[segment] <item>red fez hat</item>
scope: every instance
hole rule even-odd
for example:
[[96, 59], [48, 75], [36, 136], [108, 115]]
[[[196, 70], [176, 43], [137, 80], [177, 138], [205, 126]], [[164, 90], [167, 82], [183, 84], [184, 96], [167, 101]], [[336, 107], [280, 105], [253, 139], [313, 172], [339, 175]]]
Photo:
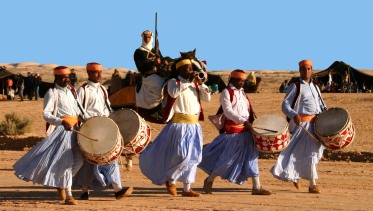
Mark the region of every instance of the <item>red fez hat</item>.
[[86, 66], [86, 70], [89, 71], [102, 71], [103, 69], [102, 65], [98, 63], [92, 62], [93, 63], [88, 63]]
[[306, 65], [310, 65], [312, 68], [313, 64], [311, 60], [303, 60], [299, 62], [299, 67], [305, 66]]
[[233, 71], [232, 71], [230, 75], [232, 79], [233, 78], [246, 79], [247, 77], [246, 73], [242, 70], [238, 69]]
[[71, 72], [69, 68], [65, 66], [57, 66], [59, 67], [55, 67], [54, 70], [54, 75], [61, 75], [70, 74]]

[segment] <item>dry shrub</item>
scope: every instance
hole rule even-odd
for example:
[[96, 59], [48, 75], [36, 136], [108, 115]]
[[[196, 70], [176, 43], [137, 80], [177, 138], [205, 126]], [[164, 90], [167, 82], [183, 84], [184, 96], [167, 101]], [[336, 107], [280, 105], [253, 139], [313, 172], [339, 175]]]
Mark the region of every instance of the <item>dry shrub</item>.
[[26, 133], [31, 131], [32, 127], [32, 122], [29, 118], [25, 117], [22, 119], [14, 112], [5, 115], [5, 120], [3, 120], [0, 124], [0, 134], [3, 135], [18, 135]]

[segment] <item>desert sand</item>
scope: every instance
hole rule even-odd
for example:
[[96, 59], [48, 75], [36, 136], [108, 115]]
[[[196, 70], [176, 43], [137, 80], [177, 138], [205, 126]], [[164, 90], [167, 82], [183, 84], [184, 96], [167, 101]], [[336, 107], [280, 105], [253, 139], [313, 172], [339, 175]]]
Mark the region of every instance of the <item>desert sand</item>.
[[[348, 110], [356, 130], [355, 138], [352, 144], [342, 150], [336, 151], [327, 150], [318, 168], [319, 177], [317, 181], [322, 194], [308, 194], [308, 181], [302, 180], [302, 186], [300, 190], [295, 189], [291, 183], [283, 182], [276, 179], [270, 174], [269, 170], [275, 162], [276, 154], [262, 154], [259, 161], [260, 175], [262, 186], [274, 192], [269, 196], [251, 196], [251, 179], [244, 185], [235, 185], [218, 178], [214, 183], [213, 194], [204, 194], [198, 198], [189, 198], [181, 197], [182, 184], [178, 183], [179, 196], [173, 197], [167, 194], [165, 187], [153, 185], [141, 172], [138, 163], [138, 157], [134, 157], [134, 166], [132, 170], [127, 172], [123, 164], [121, 168], [123, 186], [134, 186], [134, 191], [131, 196], [118, 201], [114, 199], [113, 189], [100, 192], [91, 192], [90, 201], [79, 201], [78, 206], [59, 205], [56, 190], [20, 180], [14, 174], [12, 165], [36, 143], [45, 137], [45, 122], [42, 117], [43, 104], [42, 99], [38, 101], [0, 101], [0, 121], [4, 121], [4, 115], [12, 111], [33, 120], [33, 128], [31, 133], [17, 136], [0, 136], [0, 205], [2, 210], [35, 210], [39, 209], [62, 210], [165, 210], [326, 210], [373, 210], [373, 204], [373, 155], [373, 142], [370, 134], [373, 130], [373, 94], [363, 93], [322, 93], [328, 107], [341, 107]], [[252, 93], [248, 94], [257, 116], [272, 114], [283, 116], [281, 109], [281, 103], [285, 94], [277, 93], [278, 87], [283, 80], [296, 76], [298, 72], [286, 71], [257, 71], [256, 75], [262, 78], [258, 93]], [[201, 122], [203, 131], [204, 143], [208, 145], [219, 133], [208, 120]], [[219, 94], [212, 96], [212, 101], [203, 105], [206, 117], [215, 113], [219, 105]], [[197, 191], [202, 192], [203, 182], [207, 175], [198, 168], [196, 179], [196, 183], [192, 184], [192, 188]], [[153, 140], [165, 125], [147, 122], [151, 129]], [[73, 191], [75, 198], [79, 198], [80, 190]], [[124, 163], [125, 160], [123, 156], [119, 159]], [[85, 73], [80, 73], [82, 81]]]

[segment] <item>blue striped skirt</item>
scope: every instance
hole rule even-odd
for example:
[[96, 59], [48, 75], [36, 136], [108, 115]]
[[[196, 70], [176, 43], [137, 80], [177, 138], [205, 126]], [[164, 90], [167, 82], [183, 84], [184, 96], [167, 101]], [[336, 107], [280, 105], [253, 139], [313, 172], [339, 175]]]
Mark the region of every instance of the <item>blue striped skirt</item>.
[[139, 158], [140, 168], [143, 174], [152, 181], [153, 184], [162, 185], [167, 181], [172, 180], [177, 180], [184, 183], [195, 183], [195, 178], [197, 166], [201, 161], [202, 155], [202, 131], [199, 123], [195, 124], [168, 123], [150, 145], [141, 153]]
[[255, 147], [251, 132], [243, 132], [241, 133], [228, 134], [224, 133], [219, 135], [209, 144], [203, 149], [202, 156], [202, 162], [197, 166], [210, 175], [213, 173], [230, 182], [238, 184], [244, 184], [249, 177], [254, 177], [259, 176], [258, 161], [258, 151]]
[[75, 132], [65, 130], [63, 126], [58, 126], [50, 135], [36, 145], [13, 165], [15, 171], [15, 175], [24, 180], [47, 186], [63, 188], [71, 187], [73, 174], [76, 173], [83, 163], [83, 159], [76, 141], [77, 136]]

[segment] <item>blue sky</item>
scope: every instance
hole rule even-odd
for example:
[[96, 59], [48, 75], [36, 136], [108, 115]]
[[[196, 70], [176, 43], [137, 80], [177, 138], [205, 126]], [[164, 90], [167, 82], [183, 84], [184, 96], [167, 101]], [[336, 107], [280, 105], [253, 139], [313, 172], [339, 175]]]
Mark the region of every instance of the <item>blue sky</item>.
[[373, 2], [368, 0], [315, 0], [311, 1], [289, 0], [263, 0], [259, 1], [243, 0], [191, 0], [187, 1], [167, 0], [142, 0], [138, 1], [128, 0], [2, 0], [0, 4], [1, 10], [0, 17], [2, 30], [1, 34], [0, 63], [36, 62], [43, 64], [78, 65], [84, 66], [88, 62], [98, 62], [109, 68], [120, 67], [136, 69], [133, 59], [133, 53], [141, 44], [140, 33], [146, 29], [154, 30], [155, 13], [158, 12], [158, 29], [160, 48], [164, 56], [179, 57], [179, 51], [188, 51], [197, 48], [197, 57], [208, 62], [207, 70], [230, 70], [234, 69], [255, 70], [297, 70], [297, 62], [303, 59], [310, 59], [314, 61], [314, 69], [325, 69], [335, 61], [343, 61], [358, 69], [373, 69], [372, 52], [373, 48], [372, 15]]

